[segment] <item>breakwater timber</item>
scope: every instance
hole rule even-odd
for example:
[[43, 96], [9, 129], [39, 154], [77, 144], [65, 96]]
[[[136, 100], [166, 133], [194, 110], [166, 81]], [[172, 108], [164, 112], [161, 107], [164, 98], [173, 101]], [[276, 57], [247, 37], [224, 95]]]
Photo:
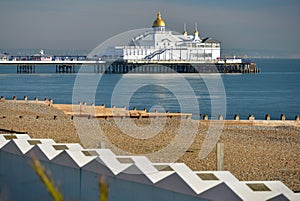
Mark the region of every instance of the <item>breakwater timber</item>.
[[[52, 138], [58, 142], [80, 142], [74, 123], [75, 119], [84, 123], [86, 136], [80, 136], [87, 139], [92, 138], [91, 146], [98, 147], [100, 143], [99, 138], [99, 134], [106, 136], [108, 141], [100, 142], [106, 146], [112, 143], [119, 149], [117, 150], [111, 149], [117, 153], [120, 149], [133, 154], [145, 154], [154, 152], [163, 148], [172, 142], [179, 128], [179, 123], [185, 128], [185, 122], [191, 122], [198, 126], [198, 132], [192, 144], [181, 158], [177, 160], [185, 163], [194, 170], [216, 170], [216, 152], [211, 152], [204, 160], [199, 160], [198, 156], [201, 145], [205, 138], [211, 122], [220, 120], [203, 120], [198, 121], [190, 119], [186, 119], [186, 115], [182, 119], [169, 116], [162, 130], [154, 137], [147, 139], [138, 139], [130, 137], [120, 129], [111, 115], [107, 115], [107, 118], [92, 118], [88, 115], [78, 116], [73, 116], [67, 112], [56, 108], [57, 105], [48, 99], [42, 100], [28, 100], [27, 98], [20, 100], [6, 100], [3, 96], [0, 102], [0, 128], [3, 129], [2, 133], [8, 130], [27, 133], [32, 137], [39, 138]], [[224, 169], [230, 171], [241, 180], [279, 180], [283, 182], [295, 191], [300, 191], [300, 171], [299, 173], [300, 132], [299, 119], [293, 120], [256, 120], [252, 118], [251, 120], [238, 120], [237, 115], [235, 120], [224, 120], [224, 126], [221, 137], [219, 141], [224, 144]], [[139, 127], [143, 127], [148, 126], [151, 122], [151, 118], [133, 118], [134, 123]], [[89, 129], [95, 122], [101, 127], [101, 131]], [[113, 109], [102, 106], [102, 110], [108, 113]], [[145, 113], [145, 110], [138, 110], [134, 111]], [[188, 136], [189, 127], [187, 127], [185, 131]], [[121, 110], [129, 112], [123, 108], [118, 108]], [[147, 135], [147, 133], [141, 133], [141, 135]]]

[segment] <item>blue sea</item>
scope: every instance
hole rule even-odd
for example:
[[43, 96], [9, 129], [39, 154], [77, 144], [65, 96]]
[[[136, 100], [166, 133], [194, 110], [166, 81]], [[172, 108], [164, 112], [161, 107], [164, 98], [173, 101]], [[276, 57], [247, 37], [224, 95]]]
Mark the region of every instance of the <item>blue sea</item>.
[[[200, 118], [200, 114], [208, 114], [212, 119], [217, 118], [218, 114], [222, 114], [227, 119], [233, 119], [235, 114], [239, 114], [241, 119], [246, 119], [250, 114], [254, 115], [256, 119], [264, 119], [266, 114], [270, 114], [272, 119], [279, 119], [281, 114], [285, 114], [288, 119], [294, 119], [296, 115], [300, 115], [300, 59], [257, 59], [252, 61], [255, 61], [262, 72], [258, 74], [167, 74], [129, 74], [125, 75], [117, 74], [97, 74], [92, 72], [88, 73], [60, 74], [55, 74], [55, 66], [36, 66], [36, 74], [16, 74], [16, 66], [0, 66], [0, 96], [4, 96], [9, 99], [16, 95], [19, 100], [28, 95], [28, 99], [40, 98], [38, 99], [52, 98], [55, 103], [70, 103], [87, 102], [89, 105], [92, 101], [97, 105], [105, 104], [108, 108], [112, 106], [121, 107], [125, 105], [131, 109], [135, 107], [141, 109], [177, 112], [188, 112], [193, 113], [193, 118]], [[77, 67], [76, 72], [80, 71], [80, 67]]]

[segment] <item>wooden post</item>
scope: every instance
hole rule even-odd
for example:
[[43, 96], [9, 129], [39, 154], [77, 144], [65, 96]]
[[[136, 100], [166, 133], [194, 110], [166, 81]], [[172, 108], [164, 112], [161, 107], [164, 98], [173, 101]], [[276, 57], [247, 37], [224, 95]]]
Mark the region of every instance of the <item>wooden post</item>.
[[105, 149], [105, 142], [100, 142], [99, 144], [101, 149]]
[[224, 169], [224, 144], [222, 143], [217, 143], [217, 171], [223, 171]]
[[252, 121], [255, 120], [254, 114], [253, 116], [252, 114], [248, 116], [248, 120]]
[[286, 116], [283, 114], [281, 114], [280, 120], [283, 121], [287, 120], [286, 119]]

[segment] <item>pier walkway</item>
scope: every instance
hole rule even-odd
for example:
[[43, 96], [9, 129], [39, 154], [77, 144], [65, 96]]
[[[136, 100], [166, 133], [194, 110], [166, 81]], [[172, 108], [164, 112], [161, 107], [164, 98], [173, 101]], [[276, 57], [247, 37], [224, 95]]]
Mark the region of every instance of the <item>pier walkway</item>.
[[0, 59], [0, 65], [21, 65], [25, 64], [32, 65], [56, 65], [69, 64], [80, 65], [84, 64], [86, 65], [103, 64], [107, 62], [99, 60], [63, 60], [45, 61], [28, 60], [20, 61], [1, 61]]
[[233, 63], [216, 63], [212, 61], [205, 63], [206, 62], [186, 61], [155, 61], [144, 60], [138, 61], [127, 61], [119, 60], [111, 62], [112, 61], [96, 60], [45, 60], [41, 61], [37, 60], [0, 60], [0, 66], [16, 66], [16, 73], [36, 73], [36, 66], [53, 66], [56, 73], [76, 73], [75, 66], [89, 67], [87, 66], [95, 67], [90, 72], [99, 73], [117, 74], [136, 73], [182, 73], [259, 73], [260, 69], [255, 65], [257, 64], [251, 62]]

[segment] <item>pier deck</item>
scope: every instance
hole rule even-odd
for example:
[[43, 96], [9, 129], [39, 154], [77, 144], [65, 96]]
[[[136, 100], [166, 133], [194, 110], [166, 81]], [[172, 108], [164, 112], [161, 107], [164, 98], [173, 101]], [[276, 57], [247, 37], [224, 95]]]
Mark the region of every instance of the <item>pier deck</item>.
[[180, 62], [176, 61], [161, 61], [157, 62], [149, 61], [142, 61], [136, 62], [119, 60], [112, 62], [101, 60], [62, 60], [46, 61], [28, 60], [10, 61], [0, 61], [0, 65], [12, 66], [16, 66], [17, 73], [36, 73], [36, 66], [40, 66], [53, 65], [56, 73], [75, 73], [75, 66], [83, 65], [84, 66], [94, 66], [93, 72], [96, 73], [119, 74], [134, 73], [144, 73], [142, 74], [151, 73], [211, 73], [259, 73], [260, 71], [256, 64], [251, 62], [233, 63], [216, 63], [212, 61], [208, 62], [182, 61]]
[[25, 64], [32, 65], [56, 65], [69, 64], [80, 65], [84, 64], [87, 65], [102, 64], [106, 63], [105, 61], [85, 60], [72, 60], [74, 61], [69, 60], [45, 61], [26, 60], [22, 61], [1, 61], [0, 59], [0, 65], [27, 65]]

